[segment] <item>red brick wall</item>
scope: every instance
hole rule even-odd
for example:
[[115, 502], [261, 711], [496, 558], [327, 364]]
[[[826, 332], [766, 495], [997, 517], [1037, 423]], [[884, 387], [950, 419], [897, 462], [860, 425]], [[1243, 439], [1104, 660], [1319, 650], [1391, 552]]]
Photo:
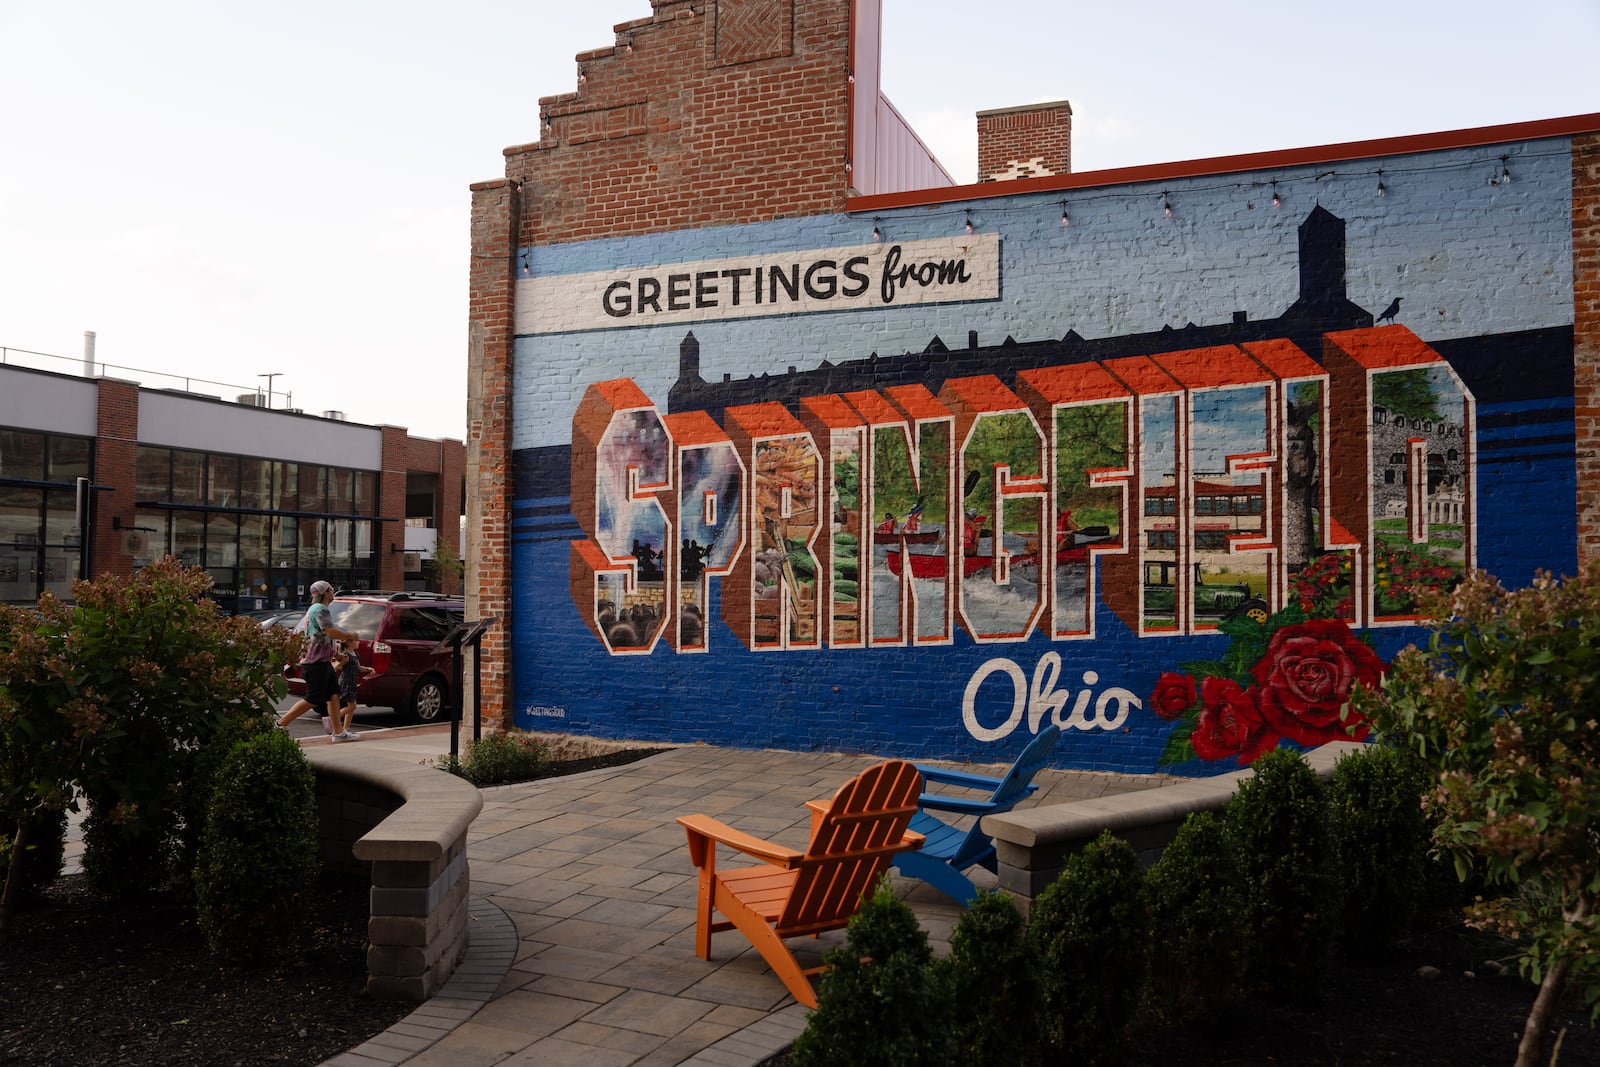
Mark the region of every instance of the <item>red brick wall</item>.
[[507, 178], [526, 181], [518, 242], [533, 245], [842, 210], [846, 186], [849, 0], [656, 0], [653, 16], [617, 26], [617, 44], [576, 56], [584, 77], [573, 92], [540, 99], [543, 126], [537, 143], [507, 149]]
[[469, 294], [469, 386], [466, 467], [473, 472], [467, 503], [467, 617], [499, 616], [503, 622], [484, 636], [480, 705], [486, 721], [509, 721], [510, 469], [512, 319], [518, 247], [843, 211], [847, 186], [850, 0], [652, 0], [653, 15], [616, 26], [615, 43], [574, 57], [583, 75], [573, 92], [541, 99], [539, 141], [506, 149], [506, 179], [473, 185], [472, 258]]
[[977, 117], [978, 150], [978, 181], [983, 182], [1071, 173], [1071, 105], [1065, 101], [978, 112]]
[[95, 459], [93, 477], [94, 485], [110, 487], [95, 493], [92, 554], [93, 568], [92, 578], [105, 574], [127, 575], [132, 572], [133, 558], [122, 549], [122, 531], [113, 529], [113, 519], [119, 519], [124, 527], [134, 523], [137, 480], [137, 449], [139, 418], [139, 392], [137, 383], [104, 378], [96, 379], [97, 393]]
[[1573, 221], [1575, 409], [1577, 444], [1579, 560], [1600, 559], [1600, 134], [1574, 136], [1572, 165]]

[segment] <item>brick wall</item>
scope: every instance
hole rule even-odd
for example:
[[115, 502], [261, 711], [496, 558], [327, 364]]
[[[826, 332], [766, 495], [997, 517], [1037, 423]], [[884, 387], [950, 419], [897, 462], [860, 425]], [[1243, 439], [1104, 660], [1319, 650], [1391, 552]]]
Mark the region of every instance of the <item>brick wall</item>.
[[511, 664], [509, 519], [513, 286], [521, 247], [841, 211], [847, 187], [850, 0], [653, 0], [653, 15], [616, 26], [615, 43], [574, 57], [582, 76], [574, 91], [541, 99], [539, 140], [506, 149], [506, 178], [473, 185], [472, 260], [469, 293], [469, 374], [467, 468], [474, 472], [467, 500], [468, 545], [467, 608], [469, 619], [498, 615], [504, 622], [484, 637], [480, 707], [485, 720], [507, 719]]
[[1578, 519], [1580, 535], [1579, 554], [1585, 560], [1600, 558], [1600, 135], [1590, 134], [1574, 138], [1572, 155], [1575, 403], [1578, 426]]
[[1053, 102], [978, 112], [977, 118], [978, 154], [978, 182], [1071, 174], [1071, 154], [1072, 108], [1068, 101]]
[[96, 485], [108, 487], [95, 493], [92, 558], [95, 562], [93, 578], [107, 573], [126, 574], [131, 572], [134, 558], [123, 550], [121, 530], [113, 529], [112, 518], [120, 518], [123, 525], [132, 525], [135, 508], [137, 481], [137, 451], [139, 420], [139, 393], [137, 383], [105, 378], [97, 379], [96, 440], [93, 480]]

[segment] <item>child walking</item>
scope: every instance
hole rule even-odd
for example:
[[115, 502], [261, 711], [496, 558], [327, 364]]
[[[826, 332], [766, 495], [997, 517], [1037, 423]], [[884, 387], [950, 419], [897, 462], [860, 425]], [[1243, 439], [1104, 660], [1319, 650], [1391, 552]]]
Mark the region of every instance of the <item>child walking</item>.
[[364, 675], [375, 674], [374, 670], [361, 664], [354, 644], [346, 641], [339, 645], [333, 663], [338, 682], [338, 705], [336, 719], [324, 718], [324, 725], [334, 742], [360, 740], [361, 735], [350, 729], [357, 700], [356, 696], [360, 678]]

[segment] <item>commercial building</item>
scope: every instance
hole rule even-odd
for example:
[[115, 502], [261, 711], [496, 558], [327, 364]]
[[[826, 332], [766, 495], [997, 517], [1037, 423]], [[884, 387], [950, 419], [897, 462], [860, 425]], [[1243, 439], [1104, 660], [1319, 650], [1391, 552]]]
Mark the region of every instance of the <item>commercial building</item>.
[[458, 544], [465, 449], [460, 441], [413, 438], [402, 427], [357, 425], [334, 411], [320, 416], [264, 407], [257, 393], [241, 394], [236, 402], [182, 390], [149, 388], [99, 371], [72, 373], [24, 365], [33, 354], [8, 350], [0, 366], [0, 602], [32, 603], [46, 591], [68, 600], [73, 579], [130, 573], [167, 553], [210, 572], [215, 597], [227, 612], [303, 605], [309, 584], [320, 578], [351, 588], [426, 588], [431, 578], [427, 562], [438, 537]]
[[[1540, 567], [1567, 574], [1599, 547], [1600, 463], [1592, 449], [1600, 334], [1600, 114], [1086, 174], [1071, 172], [1071, 106], [1062, 102], [978, 114], [980, 182], [956, 185], [878, 90], [878, 0], [654, 0], [650, 16], [616, 26], [612, 44], [581, 54], [577, 89], [541, 99], [538, 141], [505, 149], [505, 177], [474, 186], [468, 457], [469, 614], [503, 620], [484, 642], [482, 703], [518, 725], [623, 737], [980, 760], [1005, 760], [1046, 721], [1065, 726], [1058, 761], [1083, 768], [1211, 774], [1231, 766], [1184, 747], [1188, 729], [1235, 731], [1237, 751], [1344, 736], [1337, 714], [1350, 678], [1421, 637], [1420, 600], [1475, 567], [1520, 586]], [[1270, 687], [1310, 640], [1341, 688], [1291, 699]], [[1245, 672], [1236, 618], [1262, 627]], [[1180, 682], [1196, 686], [1186, 708], [1153, 699]]]

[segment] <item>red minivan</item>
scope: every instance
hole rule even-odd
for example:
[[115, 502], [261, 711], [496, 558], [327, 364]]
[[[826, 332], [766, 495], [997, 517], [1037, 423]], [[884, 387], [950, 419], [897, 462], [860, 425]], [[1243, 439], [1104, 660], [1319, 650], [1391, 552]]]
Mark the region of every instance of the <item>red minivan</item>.
[[[359, 705], [391, 708], [423, 723], [448, 720], [456, 665], [456, 649], [434, 652], [440, 641], [464, 620], [464, 603], [460, 598], [425, 592], [380, 592], [358, 591], [338, 593], [329, 607], [331, 625], [359, 635], [358, 654], [362, 664], [375, 672], [362, 678], [357, 697]], [[292, 694], [303, 697], [306, 685], [293, 666], [287, 683]]]

